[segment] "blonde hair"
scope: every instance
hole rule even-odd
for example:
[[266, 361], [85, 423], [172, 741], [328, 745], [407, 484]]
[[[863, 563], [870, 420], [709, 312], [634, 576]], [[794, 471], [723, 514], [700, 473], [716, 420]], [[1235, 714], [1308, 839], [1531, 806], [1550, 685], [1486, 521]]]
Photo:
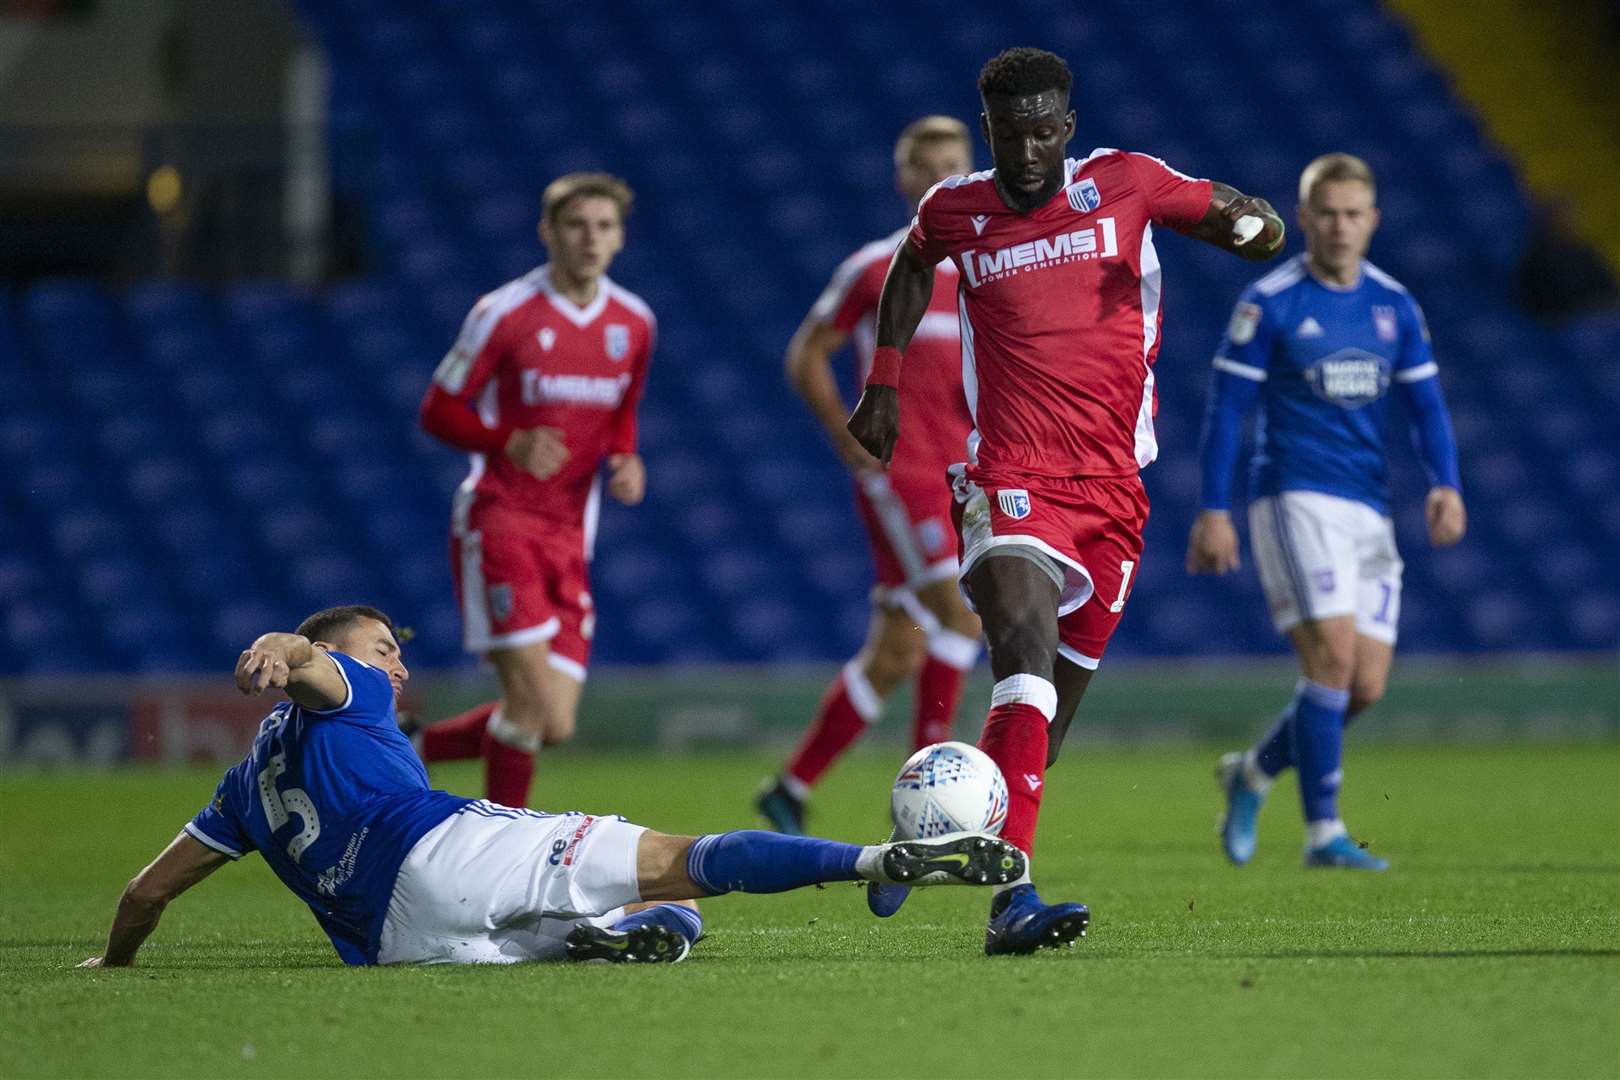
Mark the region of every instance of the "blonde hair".
[[1373, 172], [1363, 159], [1347, 153], [1335, 152], [1317, 157], [1307, 165], [1300, 176], [1298, 197], [1301, 204], [1308, 204], [1311, 196], [1318, 184], [1331, 181], [1356, 181], [1366, 184], [1376, 202], [1376, 184]]
[[935, 146], [947, 141], [957, 141], [970, 148], [972, 141], [967, 125], [955, 118], [941, 115], [929, 115], [914, 121], [904, 129], [897, 140], [894, 150], [894, 161], [897, 169], [904, 169], [915, 165], [917, 152], [923, 148]]
[[620, 178], [604, 172], [576, 172], [559, 177], [546, 186], [542, 196], [542, 219], [549, 222], [554, 221], [565, 204], [576, 198], [589, 196], [606, 198], [614, 202], [618, 208], [621, 222], [628, 216], [634, 201], [634, 194], [626, 182]]

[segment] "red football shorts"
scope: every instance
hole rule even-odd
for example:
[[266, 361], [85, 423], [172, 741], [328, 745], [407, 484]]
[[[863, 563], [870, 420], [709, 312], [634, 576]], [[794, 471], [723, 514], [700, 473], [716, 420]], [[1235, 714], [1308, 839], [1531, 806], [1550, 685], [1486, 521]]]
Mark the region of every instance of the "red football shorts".
[[496, 528], [453, 530], [450, 543], [453, 577], [463, 619], [465, 649], [476, 654], [549, 641], [551, 666], [583, 682], [594, 628], [594, 616], [583, 537], [578, 530]]
[[878, 600], [885, 603], [903, 592], [913, 592], [936, 582], [952, 578], [958, 570], [958, 539], [952, 517], [953, 492], [942, 472], [931, 485], [916, 477], [898, 476], [891, 472], [864, 472], [856, 479], [856, 505], [868, 533], [876, 574]]
[[1061, 656], [1082, 667], [1095, 670], [1121, 616], [1141, 562], [1143, 529], [1148, 515], [1148, 501], [1139, 476], [1114, 478], [1050, 479], [958, 476], [956, 483], [956, 512], [961, 534], [963, 579], [994, 547], [1016, 544], [1040, 550], [1057, 563], [1064, 573], [1058, 608]]

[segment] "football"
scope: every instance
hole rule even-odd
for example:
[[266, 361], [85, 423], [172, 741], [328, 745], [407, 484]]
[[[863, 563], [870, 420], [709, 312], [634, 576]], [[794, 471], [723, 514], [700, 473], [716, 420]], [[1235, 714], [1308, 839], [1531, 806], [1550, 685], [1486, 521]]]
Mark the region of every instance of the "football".
[[998, 834], [1007, 817], [1008, 791], [1000, 769], [984, 752], [966, 743], [951, 741], [934, 744], [917, 751], [903, 766], [894, 783], [891, 796], [891, 811], [897, 839], [919, 839], [966, 831]]

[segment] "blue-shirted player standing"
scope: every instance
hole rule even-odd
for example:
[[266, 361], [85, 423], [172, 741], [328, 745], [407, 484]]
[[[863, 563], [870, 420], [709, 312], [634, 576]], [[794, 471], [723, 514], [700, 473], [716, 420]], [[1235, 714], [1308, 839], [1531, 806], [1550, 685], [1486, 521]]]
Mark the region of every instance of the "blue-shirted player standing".
[[1400, 605], [1402, 567], [1389, 514], [1386, 449], [1391, 389], [1407, 411], [1430, 485], [1424, 508], [1431, 544], [1454, 545], [1467, 529], [1454, 440], [1422, 311], [1404, 287], [1363, 258], [1379, 222], [1374, 176], [1363, 160], [1338, 152], [1312, 160], [1300, 178], [1298, 215], [1308, 251], [1252, 284], [1239, 301], [1216, 359], [1202, 448], [1203, 508], [1189, 536], [1188, 571], [1223, 574], [1239, 567], [1238, 540], [1230, 516], [1233, 475], [1245, 416], [1258, 398], [1261, 406], [1253, 465], [1250, 541], [1274, 624], [1291, 638], [1303, 670], [1293, 699], [1256, 747], [1222, 757], [1217, 775], [1227, 796], [1221, 842], [1232, 863], [1245, 864], [1255, 851], [1257, 814], [1272, 780], [1289, 765], [1297, 768], [1306, 817], [1306, 865], [1382, 869], [1388, 864], [1352, 842], [1338, 814], [1343, 725], [1382, 696], [1390, 668]]
[[308, 905], [346, 964], [507, 963], [537, 959], [679, 961], [702, 931], [693, 899], [732, 891], [775, 892], [828, 881], [861, 880], [892, 884], [1002, 884], [1024, 873], [1024, 856], [1009, 843], [979, 834], [868, 847], [752, 830], [686, 837], [655, 833], [615, 816], [537, 813], [431, 790], [424, 767], [396, 723], [396, 696], [408, 677], [390, 619], [377, 609], [354, 604], [313, 614], [294, 634], [266, 633], [240, 656], [234, 679], [244, 694], [283, 688], [288, 698], [265, 717], [248, 756], [226, 773], [210, 802], [123, 892], [104, 952], [80, 966], [128, 966], [168, 902], [227, 862], [256, 849], [281, 881]]

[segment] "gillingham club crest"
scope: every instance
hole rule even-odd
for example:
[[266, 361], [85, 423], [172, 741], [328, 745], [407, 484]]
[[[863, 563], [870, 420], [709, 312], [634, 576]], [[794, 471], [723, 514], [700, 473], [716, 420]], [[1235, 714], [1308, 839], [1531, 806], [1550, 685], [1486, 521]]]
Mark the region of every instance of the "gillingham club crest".
[[1089, 213], [1095, 210], [1100, 206], [1101, 200], [1100, 193], [1096, 184], [1092, 179], [1086, 178], [1067, 188], [1067, 198], [1071, 208], [1080, 213]]
[[621, 324], [609, 324], [605, 327], [604, 336], [604, 346], [609, 359], [616, 362], [624, 360], [628, 354], [630, 346], [630, 334], [628, 326]]
[[1015, 520], [1020, 520], [1028, 516], [1031, 510], [1031, 504], [1027, 491], [1022, 489], [1003, 489], [997, 492], [998, 505], [1001, 512], [1009, 518]]

